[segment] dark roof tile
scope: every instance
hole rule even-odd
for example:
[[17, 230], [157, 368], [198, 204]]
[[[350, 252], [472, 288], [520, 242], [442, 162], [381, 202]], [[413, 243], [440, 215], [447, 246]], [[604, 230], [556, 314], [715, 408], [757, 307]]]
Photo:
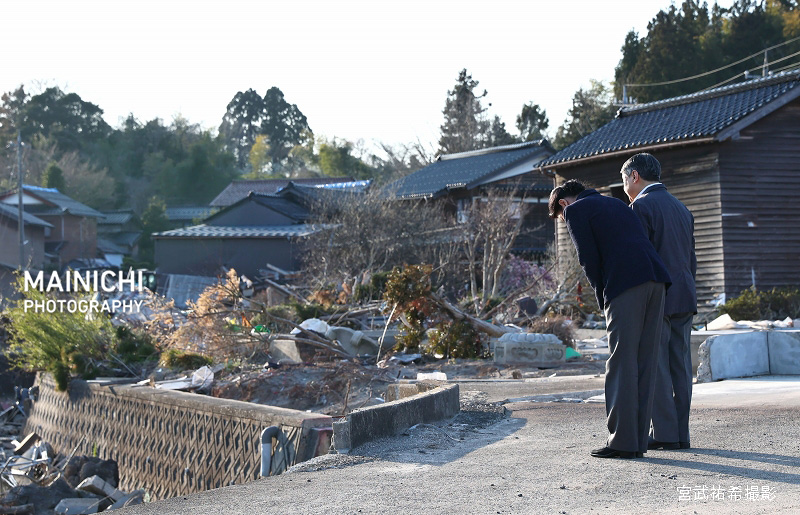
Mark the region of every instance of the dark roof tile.
[[245, 180], [239, 180], [231, 182], [216, 198], [211, 201], [210, 205], [216, 207], [226, 207], [233, 204], [246, 197], [251, 191], [256, 193], [265, 194], [273, 194], [285, 187], [291, 182], [298, 184], [313, 186], [316, 185], [340, 183], [353, 181], [352, 177], [326, 177], [324, 178], [305, 178], [283, 179]]
[[397, 181], [387, 188], [398, 198], [419, 198], [440, 196], [453, 189], [466, 187], [496, 175], [523, 161], [539, 156], [545, 157], [553, 152], [544, 140], [524, 143], [443, 156], [437, 161]]
[[306, 236], [318, 231], [324, 227], [301, 224], [288, 226], [219, 226], [199, 225], [152, 234], [157, 238], [209, 239], [256, 238], [285, 238]]
[[622, 150], [641, 148], [668, 142], [688, 142], [715, 137], [722, 131], [748, 115], [790, 92], [795, 95], [800, 94], [800, 71], [786, 72], [733, 85], [649, 103], [621, 108], [612, 121], [540, 163], [539, 167], [554, 166], [572, 161]]

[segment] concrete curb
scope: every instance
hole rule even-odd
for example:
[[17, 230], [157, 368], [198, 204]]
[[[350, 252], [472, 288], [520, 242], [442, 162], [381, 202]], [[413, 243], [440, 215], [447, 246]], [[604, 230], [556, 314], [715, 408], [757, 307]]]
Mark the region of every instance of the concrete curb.
[[339, 453], [346, 453], [351, 449], [374, 439], [396, 435], [416, 424], [432, 422], [453, 417], [460, 411], [459, 385], [438, 384], [427, 382], [396, 385], [395, 392], [390, 389], [386, 399], [395, 399], [384, 404], [356, 410], [347, 415], [344, 419], [333, 423], [333, 446]]

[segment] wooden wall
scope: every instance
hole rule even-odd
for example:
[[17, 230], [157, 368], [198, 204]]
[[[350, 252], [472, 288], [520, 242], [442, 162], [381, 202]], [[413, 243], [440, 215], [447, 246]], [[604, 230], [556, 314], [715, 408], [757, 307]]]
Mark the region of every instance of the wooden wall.
[[743, 130], [738, 138], [723, 144], [720, 148], [721, 194], [725, 257], [725, 276], [726, 292], [729, 297], [734, 296], [752, 285], [754, 278], [757, 289], [763, 290], [775, 287], [800, 285], [800, 184], [800, 100], [795, 100]]
[[[688, 146], [654, 152], [662, 165], [662, 180], [670, 192], [685, 204], [695, 217], [695, 246], [698, 262], [697, 282], [698, 306], [701, 311], [708, 310], [708, 303], [725, 290], [724, 257], [722, 235], [718, 145]], [[636, 152], [626, 155], [557, 170], [557, 183], [561, 184], [570, 179], [576, 179], [606, 195], [622, 197], [620, 169], [625, 160]], [[560, 248], [572, 244], [563, 222], [559, 221], [555, 225]]]

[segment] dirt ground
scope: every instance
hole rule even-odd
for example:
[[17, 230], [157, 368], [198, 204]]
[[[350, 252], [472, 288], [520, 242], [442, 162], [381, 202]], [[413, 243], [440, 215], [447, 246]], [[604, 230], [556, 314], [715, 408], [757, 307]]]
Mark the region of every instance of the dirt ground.
[[490, 360], [443, 360], [404, 364], [391, 361], [381, 368], [373, 363], [356, 360], [339, 360], [335, 361], [297, 364], [284, 364], [274, 368], [266, 368], [257, 366], [243, 367], [230, 371], [221, 371], [216, 375], [211, 394], [216, 397], [225, 398], [319, 413], [335, 416], [342, 416], [358, 408], [379, 404], [385, 401], [386, 386], [401, 380], [416, 379], [419, 372], [443, 372], [449, 380], [492, 379], [524, 379], [542, 377], [594, 374], [603, 370], [599, 362], [584, 358], [566, 363], [560, 366], [541, 369], [533, 366], [497, 364]]

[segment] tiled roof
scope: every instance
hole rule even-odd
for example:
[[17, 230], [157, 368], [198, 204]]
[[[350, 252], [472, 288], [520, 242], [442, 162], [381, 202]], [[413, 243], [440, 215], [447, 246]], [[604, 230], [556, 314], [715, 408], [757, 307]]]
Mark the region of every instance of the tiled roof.
[[196, 206], [192, 207], [170, 207], [166, 208], [165, 214], [168, 220], [172, 222], [185, 221], [202, 220], [211, 215], [214, 211], [213, 207], [203, 206]]
[[369, 188], [371, 181], [366, 180], [364, 181], [358, 181], [311, 186], [291, 182], [285, 187], [280, 189], [276, 194], [276, 196], [293, 199], [307, 207], [310, 207], [318, 203], [348, 199], [354, 196], [362, 194]]
[[286, 216], [294, 220], [301, 221], [306, 221], [309, 217], [309, 212], [307, 208], [287, 199], [273, 195], [266, 195], [253, 193], [249, 196], [253, 201], [258, 203]]
[[123, 211], [119, 211], [103, 212], [104, 218], [98, 220], [98, 225], [123, 225], [131, 221], [135, 216], [133, 212], [128, 210]]
[[528, 160], [545, 157], [552, 153], [548, 144], [543, 140], [442, 156], [439, 160], [391, 184], [387, 189], [397, 198], [412, 198], [435, 197], [445, 194], [448, 190], [458, 188], [469, 188], [481, 181], [486, 180], [507, 170], [516, 165]]
[[[0, 216], [5, 216], [10, 218], [15, 221], [18, 221], [18, 206], [0, 203]], [[53, 225], [27, 212], [23, 212], [23, 219], [25, 224], [30, 225], [35, 225], [45, 227], [53, 227]]]
[[32, 194], [49, 203], [54, 204], [57, 208], [51, 206], [37, 205], [26, 205], [25, 210], [40, 215], [58, 215], [67, 212], [76, 216], [91, 217], [102, 219], [105, 215], [61, 193], [56, 188], [46, 188], [28, 185], [24, 185], [23, 190]]
[[261, 194], [273, 194], [285, 187], [291, 182], [304, 185], [312, 186], [326, 184], [333, 184], [353, 181], [352, 177], [337, 177], [335, 178], [328, 177], [324, 178], [305, 178], [283, 179], [245, 180], [232, 181], [216, 198], [211, 201], [210, 205], [216, 207], [225, 207], [231, 205], [244, 198], [252, 191]]
[[128, 249], [117, 244], [111, 241], [102, 238], [98, 238], [96, 244], [97, 242], [97, 249], [105, 253], [124, 254], [128, 254]]
[[288, 226], [221, 226], [199, 225], [152, 234], [155, 238], [211, 239], [256, 238], [286, 238], [307, 236], [320, 230], [324, 227], [301, 224]]
[[[644, 104], [621, 108], [612, 121], [540, 163], [542, 168], [619, 151], [642, 149], [657, 145], [676, 143], [688, 143], [712, 139], [725, 139], [726, 130], [747, 116], [790, 94], [793, 99], [800, 95], [800, 71], [792, 71], [697, 93]], [[767, 109], [762, 115], [769, 114]]]
[[134, 246], [140, 239], [143, 233], [140, 232], [122, 232], [118, 233], [114, 233], [108, 234], [103, 235], [103, 237], [117, 245], [125, 246], [130, 247]]

